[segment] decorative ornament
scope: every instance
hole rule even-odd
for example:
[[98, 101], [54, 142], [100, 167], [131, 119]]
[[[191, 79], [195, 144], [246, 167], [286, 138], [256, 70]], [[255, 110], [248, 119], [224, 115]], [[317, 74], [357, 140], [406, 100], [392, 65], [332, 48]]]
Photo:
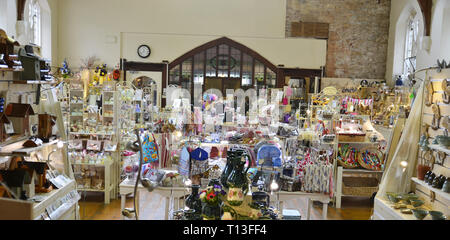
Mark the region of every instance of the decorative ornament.
[[448, 84], [448, 80], [450, 79], [444, 79], [442, 82], [442, 89], [443, 91], [442, 100], [445, 104], [449, 104], [450, 102], [450, 86]]
[[438, 107], [437, 103], [435, 103], [432, 105], [433, 117], [431, 128], [434, 130], [438, 130], [439, 128], [441, 118], [439, 106]]

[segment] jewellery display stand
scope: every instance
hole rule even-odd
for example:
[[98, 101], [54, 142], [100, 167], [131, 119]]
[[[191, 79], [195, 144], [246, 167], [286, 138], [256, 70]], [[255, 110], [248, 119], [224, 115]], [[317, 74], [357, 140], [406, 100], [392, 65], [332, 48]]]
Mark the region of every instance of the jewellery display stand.
[[[86, 113], [85, 109], [91, 108], [83, 98], [83, 89], [71, 88], [69, 98], [70, 104], [69, 127], [69, 146], [72, 146], [69, 156], [78, 186], [77, 190], [83, 192], [104, 192], [104, 203], [109, 205], [110, 199], [115, 199], [118, 193], [119, 177], [119, 162], [117, 122], [117, 98], [114, 84], [107, 89], [98, 87], [99, 95], [101, 98], [101, 107], [97, 113], [90, 112]], [[92, 124], [96, 124], [95, 128]]]
[[118, 97], [119, 107], [117, 108], [118, 118], [118, 131], [120, 136], [118, 147], [120, 155], [120, 160], [118, 165], [120, 177], [119, 181], [121, 182], [126, 179], [126, 175], [123, 170], [124, 158], [124, 154], [126, 150], [126, 146], [128, 142], [133, 142], [137, 140], [133, 133], [136, 123], [136, 114], [134, 102], [135, 91], [135, 87], [131, 84], [125, 85], [121, 83], [117, 83], [116, 88], [118, 93]]

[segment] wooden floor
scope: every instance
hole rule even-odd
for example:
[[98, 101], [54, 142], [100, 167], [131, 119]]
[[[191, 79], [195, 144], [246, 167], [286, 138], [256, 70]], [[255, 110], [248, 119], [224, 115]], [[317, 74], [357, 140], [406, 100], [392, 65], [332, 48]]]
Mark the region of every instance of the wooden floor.
[[[81, 194], [81, 198], [79, 202], [80, 208], [80, 218], [83, 220], [120, 220], [121, 218], [120, 199], [112, 200], [110, 204], [105, 205], [103, 201], [103, 195], [96, 193], [88, 193], [87, 195]], [[330, 204], [328, 208], [328, 220], [368, 220], [372, 214], [373, 207], [369, 198], [346, 197], [342, 199], [342, 209], [336, 209]], [[140, 219], [145, 220], [164, 220], [165, 199], [154, 193], [149, 193], [142, 191], [140, 195]], [[298, 209], [302, 215], [302, 219], [306, 219], [306, 199], [301, 198], [299, 199], [285, 202], [284, 207], [288, 209]], [[322, 204], [320, 203], [313, 204], [313, 209], [311, 219], [320, 221], [322, 212]], [[132, 198], [128, 197], [126, 203], [126, 207], [133, 207]]]

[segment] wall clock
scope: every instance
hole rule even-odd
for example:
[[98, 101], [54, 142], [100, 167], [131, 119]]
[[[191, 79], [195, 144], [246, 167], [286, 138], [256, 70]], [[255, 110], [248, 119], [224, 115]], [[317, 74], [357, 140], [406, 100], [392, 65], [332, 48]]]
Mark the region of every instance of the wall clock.
[[139, 56], [142, 58], [148, 58], [150, 56], [151, 52], [151, 50], [149, 46], [147, 45], [142, 45], [140, 46], [139, 46], [137, 51]]

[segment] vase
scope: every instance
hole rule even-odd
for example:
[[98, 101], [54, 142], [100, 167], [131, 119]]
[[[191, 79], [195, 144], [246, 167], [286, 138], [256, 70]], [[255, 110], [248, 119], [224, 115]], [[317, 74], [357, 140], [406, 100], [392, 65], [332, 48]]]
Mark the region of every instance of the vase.
[[191, 190], [192, 188], [191, 194], [186, 198], [185, 202], [186, 206], [190, 209], [195, 210], [195, 213], [192, 214], [195, 214], [200, 215], [202, 208], [201, 201], [199, 197], [199, 190], [200, 186], [198, 185], [192, 185]]
[[218, 204], [213, 204], [205, 203], [202, 209], [202, 216], [204, 220], [220, 220], [222, 213], [222, 209], [221, 204], [217, 203]]
[[247, 172], [249, 168], [248, 166], [246, 170], [244, 170], [245, 161], [239, 161], [235, 166], [229, 177], [227, 181], [228, 188], [227, 201], [230, 205], [235, 206], [239, 206], [243, 203], [245, 195], [247, 194], [248, 190], [248, 185]]
[[417, 167], [417, 177], [418, 179], [423, 181], [425, 178], [425, 174], [429, 171], [430, 171], [431, 168], [430, 167], [425, 165], [419, 164]]
[[427, 171], [424, 177], [424, 182], [427, 183], [428, 183], [428, 179], [432, 172], [431, 171], [430, 169], [429, 171]]
[[220, 178], [220, 182], [221, 184], [224, 188], [228, 188], [227, 181], [229, 176], [233, 170], [237, 162], [240, 161], [241, 158], [244, 153], [244, 151], [242, 150], [235, 150], [233, 151], [228, 151], [227, 154], [227, 162], [225, 167]]
[[434, 180], [436, 176], [435, 173], [431, 173], [428, 178], [428, 185], [432, 185], [433, 181]]
[[448, 193], [450, 193], [450, 177], [448, 177], [445, 181], [443, 185], [442, 191]]

